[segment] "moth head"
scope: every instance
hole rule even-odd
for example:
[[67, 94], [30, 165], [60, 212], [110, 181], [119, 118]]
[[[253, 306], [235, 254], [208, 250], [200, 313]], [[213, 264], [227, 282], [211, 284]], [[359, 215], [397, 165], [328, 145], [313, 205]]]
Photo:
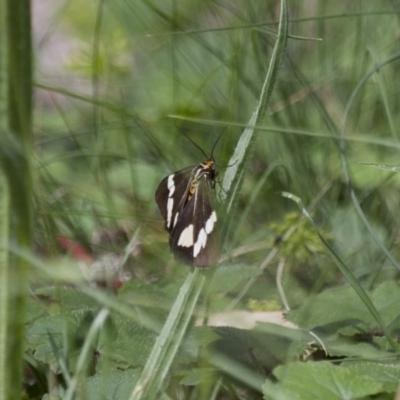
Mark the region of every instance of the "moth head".
[[211, 156], [210, 158], [204, 161], [200, 164], [200, 170], [198, 176], [199, 177], [206, 175], [207, 175], [213, 180], [215, 176], [216, 171], [215, 170], [215, 161], [213, 157]]

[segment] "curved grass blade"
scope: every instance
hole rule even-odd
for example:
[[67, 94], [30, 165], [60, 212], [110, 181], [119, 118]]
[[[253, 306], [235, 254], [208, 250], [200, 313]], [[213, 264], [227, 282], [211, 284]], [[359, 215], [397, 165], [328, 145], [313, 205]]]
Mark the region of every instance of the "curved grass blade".
[[[28, 291], [27, 289], [29, 264], [24, 260], [11, 255], [8, 248], [10, 243], [24, 250], [30, 250], [32, 239], [32, 186], [28, 147], [31, 143], [32, 125], [32, 55], [30, 2], [25, 0], [12, 2], [0, 0], [0, 133], [2, 140], [0, 151], [0, 169], [2, 192], [6, 197], [3, 201], [0, 219], [2, 239], [1, 244], [8, 247], [2, 247], [0, 265], [1, 272], [0, 301], [2, 331], [0, 339], [1, 356], [0, 361], [0, 399], [21, 399], [23, 369], [25, 306]], [[3, 292], [5, 285], [7, 289]]]
[[[255, 139], [256, 132], [256, 128], [261, 122], [265, 115], [266, 109], [270, 101], [272, 92], [276, 82], [287, 43], [288, 33], [288, 18], [286, 1], [282, 0], [277, 40], [275, 44], [267, 74], [261, 91], [260, 98], [255, 111], [249, 121], [248, 126], [243, 132], [236, 147], [235, 151], [229, 162], [230, 168], [227, 169], [222, 184], [221, 199], [225, 204], [226, 215], [229, 216], [234, 210], [237, 203], [237, 197], [243, 182], [245, 168], [251, 154], [251, 146]], [[229, 228], [228, 218], [226, 218], [222, 230], [224, 239]]]
[[9, 202], [9, 194], [7, 182], [2, 170], [0, 170], [0, 399], [6, 399], [7, 395], [7, 368], [8, 370], [7, 353], [8, 336], [7, 327], [7, 321], [9, 317], [8, 308], [8, 295], [9, 297], [8, 284], [9, 280], [8, 275], [8, 266], [9, 260], [7, 247], [9, 236], [9, 231], [8, 214], [10, 205]]
[[129, 400], [138, 400], [143, 399], [150, 400], [159, 398], [159, 392], [173, 360], [182, 341], [205, 280], [204, 275], [199, 275], [199, 270], [195, 269], [188, 276], [181, 288], [180, 292], [160, 333], [154, 345], [146, 364], [143, 369]]
[[319, 232], [318, 228], [300, 199], [296, 196], [287, 192], [282, 192], [283, 196], [296, 202], [303, 214], [310, 222], [316, 231], [320, 239], [338, 268], [343, 275], [353, 288], [365, 305], [384, 333], [388, 341], [394, 350], [397, 351], [398, 347], [391, 336], [388, 329], [385, 324], [378, 311], [367, 294], [349, 268], [344, 263], [325, 239]]
[[377, 65], [365, 74], [353, 91], [346, 105], [342, 127], [340, 131], [340, 154], [343, 172], [346, 183], [349, 189], [350, 196], [356, 211], [369, 232], [371, 236], [377, 245], [394, 266], [400, 271], [400, 265], [395, 259], [383, 243], [379, 239], [373, 230], [360, 205], [352, 185], [345, 152], [346, 150], [346, 141], [344, 136], [348, 114], [351, 107], [359, 91], [369, 79], [372, 76], [385, 66], [400, 59], [400, 54], [398, 53], [390, 57], [383, 62]]
[[109, 314], [109, 312], [105, 307], [99, 311], [91, 326], [87, 335], [78, 359], [77, 362], [75, 374], [70, 382], [66, 393], [63, 400], [71, 400], [74, 398], [77, 387], [78, 387], [80, 378], [83, 376], [88, 360], [90, 356], [91, 347], [97, 337], [97, 335], [103, 326], [105, 321]]

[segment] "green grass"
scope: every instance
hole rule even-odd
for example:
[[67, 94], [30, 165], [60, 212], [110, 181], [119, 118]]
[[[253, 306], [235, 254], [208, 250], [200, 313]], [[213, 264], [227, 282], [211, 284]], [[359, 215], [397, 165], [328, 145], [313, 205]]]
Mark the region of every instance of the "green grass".
[[[31, 157], [35, 213], [32, 253], [20, 245], [9, 248], [30, 266], [30, 291], [19, 288], [28, 299], [25, 323], [24, 394], [28, 399], [231, 399], [394, 398], [400, 375], [398, 340], [400, 332], [399, 303], [398, 201], [400, 185], [398, 170], [399, 134], [398, 34], [400, 10], [391, 1], [319, 2], [287, 2], [288, 25], [283, 2], [127, 2], [122, 0], [92, 2], [68, 1], [47, 20], [34, 47], [36, 97], [33, 135], [27, 141]], [[183, 132], [209, 154], [221, 131], [223, 136], [214, 151], [219, 175], [216, 190], [223, 240], [222, 263], [208, 271], [195, 271], [174, 261], [169, 253], [167, 233], [153, 197], [158, 184], [167, 174], [201, 162], [204, 157]], [[227, 327], [195, 326], [195, 321], [232, 310], [286, 311], [286, 319], [300, 327], [294, 330], [271, 323], [260, 323], [253, 330]], [[45, 49], [57, 40], [59, 45], [71, 40], [67, 59], [49, 61]], [[29, 168], [17, 191], [26, 197], [30, 189]], [[5, 206], [13, 199], [1, 191]], [[19, 284], [14, 282], [6, 290], [11, 293]], [[4, 308], [0, 308], [2, 318], [8, 318]], [[14, 158], [24, 167], [24, 158]], [[24, 217], [22, 208], [14, 214]]]

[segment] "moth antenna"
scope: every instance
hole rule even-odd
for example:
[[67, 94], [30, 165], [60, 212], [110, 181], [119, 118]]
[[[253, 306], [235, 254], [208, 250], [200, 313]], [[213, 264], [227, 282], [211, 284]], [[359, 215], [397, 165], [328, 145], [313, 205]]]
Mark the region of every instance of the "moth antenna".
[[213, 158], [213, 153], [216, 146], [226, 129], [226, 126], [221, 132], [218, 137], [213, 146], [211, 152], [211, 158]]
[[204, 151], [196, 142], [187, 135], [184, 131], [179, 128], [178, 128], [182, 134], [184, 134], [185, 137], [195, 145], [195, 147], [197, 147], [202, 153], [205, 157], [206, 158], [208, 158], [207, 154]]
[[215, 165], [219, 167], [220, 168], [228, 168], [233, 166], [238, 163], [238, 161], [237, 159], [234, 163], [223, 166], [218, 165], [220, 164], [215, 163]]

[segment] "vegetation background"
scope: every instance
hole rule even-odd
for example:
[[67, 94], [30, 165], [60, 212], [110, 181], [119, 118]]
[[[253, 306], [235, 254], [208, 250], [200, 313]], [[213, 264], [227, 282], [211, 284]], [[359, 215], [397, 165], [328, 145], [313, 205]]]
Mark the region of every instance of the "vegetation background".
[[[24, 336], [24, 397], [31, 399], [263, 399], [394, 399], [400, 379], [399, 347], [400, 330], [399, 245], [399, 111], [400, 5], [399, 1], [288, 1], [289, 36], [281, 65], [272, 60], [284, 1], [128, 1], [36, 0], [32, 2], [33, 22], [34, 96], [33, 129], [20, 139], [32, 160], [15, 192], [33, 202], [33, 252], [25, 253], [23, 241], [1, 243], [13, 256], [3, 259], [3, 299], [16, 293], [27, 303], [24, 324], [14, 330]], [[153, 197], [158, 184], [169, 173], [203, 161], [204, 156], [185, 134], [209, 154], [220, 132], [224, 132], [214, 152], [221, 180], [232, 165], [230, 159], [260, 99], [268, 71], [280, 67], [266, 113], [246, 147], [240, 170], [245, 178], [236, 197], [236, 207], [225, 215], [229, 228], [225, 235], [221, 265], [202, 273], [172, 262], [167, 245], [168, 236]], [[300, 329], [264, 322], [249, 331], [234, 321], [231, 327], [193, 326], [209, 315], [237, 310], [268, 313], [285, 311], [285, 318]], [[7, 269], [16, 253], [29, 267], [29, 289], [10, 278]], [[20, 176], [3, 161], [5, 182]], [[30, 217], [24, 218], [23, 206], [14, 210], [30, 232]], [[10, 359], [0, 360], [0, 376], [10, 365]], [[10, 333], [0, 332], [0, 341], [6, 347]], [[7, 152], [13, 145], [5, 141], [1, 157]], [[224, 198], [224, 191], [217, 182], [216, 195]], [[302, 218], [303, 203], [310, 215]], [[218, 204], [222, 216], [227, 203]], [[23, 96], [17, 97], [17, 104], [24, 104]], [[8, 312], [0, 315], [6, 321]]]

